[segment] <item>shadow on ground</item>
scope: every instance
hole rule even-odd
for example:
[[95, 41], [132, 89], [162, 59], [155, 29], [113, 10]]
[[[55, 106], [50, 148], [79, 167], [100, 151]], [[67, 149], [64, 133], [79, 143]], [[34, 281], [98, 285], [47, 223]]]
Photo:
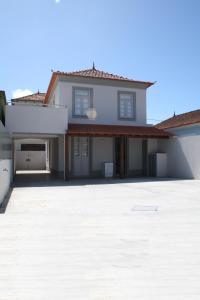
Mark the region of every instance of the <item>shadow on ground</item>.
[[54, 175], [48, 174], [16, 174], [15, 177], [13, 184], [13, 187], [17, 188], [18, 187], [37, 187], [58, 186], [74, 186], [95, 185], [115, 184], [134, 183], [154, 182], [163, 181], [179, 180], [181, 179], [163, 178], [148, 177], [134, 178], [126, 178], [122, 179], [116, 178], [111, 178], [107, 179], [103, 178], [93, 179], [95, 178], [79, 179], [72, 179], [68, 181], [65, 181], [61, 179]]
[[5, 212], [10, 198], [13, 190], [13, 188], [11, 187], [3, 202], [0, 204], [0, 214], [4, 214]]

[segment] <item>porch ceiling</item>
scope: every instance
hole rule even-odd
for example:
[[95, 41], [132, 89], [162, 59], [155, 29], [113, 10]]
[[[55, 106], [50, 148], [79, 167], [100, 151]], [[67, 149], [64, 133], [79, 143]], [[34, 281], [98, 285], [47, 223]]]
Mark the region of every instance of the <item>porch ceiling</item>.
[[163, 130], [161, 130], [152, 126], [129, 126], [111, 125], [107, 125], [85, 124], [72, 124], [72, 123], [68, 125], [68, 129], [67, 134], [69, 136], [106, 136], [110, 137], [117, 136], [138, 137], [143, 138], [168, 138], [173, 135]]

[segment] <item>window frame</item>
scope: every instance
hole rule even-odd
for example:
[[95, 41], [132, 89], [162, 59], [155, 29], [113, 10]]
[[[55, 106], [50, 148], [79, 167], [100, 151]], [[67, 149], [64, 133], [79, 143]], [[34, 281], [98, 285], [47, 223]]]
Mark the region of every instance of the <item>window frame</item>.
[[46, 147], [45, 143], [40, 143], [36, 144], [32, 143], [23, 143], [19, 146], [21, 146], [20, 149], [21, 152], [28, 151], [28, 152], [33, 151], [37, 151], [44, 152], [46, 151]]
[[[136, 121], [136, 92], [126, 91], [118, 91], [118, 119], [121, 120], [125, 120], [130, 121], [128, 120]], [[132, 95], [132, 101], [133, 113], [132, 117], [123, 117], [121, 116], [120, 107], [120, 100], [121, 102], [120, 96], [123, 94]]]
[[89, 108], [93, 108], [93, 88], [83, 87], [79, 86], [75, 86], [73, 87], [72, 88], [72, 117], [75, 118], [83, 118], [88, 119], [88, 117], [89, 116], [85, 115], [80, 114], [80, 115], [75, 114], [75, 94], [76, 90], [80, 90], [89, 91], [90, 95], [89, 104]]

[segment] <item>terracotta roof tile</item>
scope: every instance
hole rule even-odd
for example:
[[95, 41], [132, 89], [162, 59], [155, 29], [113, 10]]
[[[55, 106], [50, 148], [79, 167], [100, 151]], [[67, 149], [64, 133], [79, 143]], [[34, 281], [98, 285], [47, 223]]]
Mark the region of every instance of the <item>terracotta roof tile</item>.
[[81, 71], [67, 72], [59, 72], [61, 71], [54, 72], [59, 75], [74, 76], [86, 77], [93, 78], [108, 79], [113, 80], [117, 80], [133, 82], [139, 82], [149, 84], [149, 86], [154, 84], [152, 82], [148, 82], [140, 81], [121, 76], [114, 74], [95, 69], [94, 66], [92, 69], [80, 70]]
[[189, 112], [174, 116], [156, 125], [157, 128], [162, 129], [166, 129], [171, 128], [180, 127], [193, 124], [200, 123], [200, 109], [197, 110]]
[[82, 70], [73, 72], [65, 72], [57, 71], [52, 73], [52, 76], [49, 84], [44, 102], [47, 103], [52, 90], [58, 76], [78, 77], [87, 78], [95, 78], [107, 80], [115, 80], [121, 82], [134, 83], [139, 84], [144, 86], [144, 88], [147, 88], [153, 85], [155, 83], [151, 82], [141, 81], [133, 79], [129, 79], [129, 78], [117, 75], [99, 70], [97, 70], [93, 65], [93, 68], [89, 69]]
[[169, 133], [151, 126], [134, 126], [112, 125], [105, 125], [83, 124], [75, 124], [69, 123], [68, 128], [67, 135], [72, 136], [126, 136], [133, 137], [154, 138], [168, 138], [173, 135]]
[[44, 102], [45, 96], [47, 94], [38, 92], [36, 93], [34, 93], [34, 94], [21, 97], [12, 99], [12, 101], [11, 99], [12, 103], [17, 102], [23, 101], [23, 102], [25, 101], [30, 102], [28, 101], [37, 102]]

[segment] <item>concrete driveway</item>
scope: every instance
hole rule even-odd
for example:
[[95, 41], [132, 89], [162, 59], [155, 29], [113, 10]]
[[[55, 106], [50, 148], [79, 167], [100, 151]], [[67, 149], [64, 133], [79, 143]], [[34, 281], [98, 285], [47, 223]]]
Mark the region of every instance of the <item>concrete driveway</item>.
[[134, 300], [186, 300], [200, 299], [200, 181], [179, 180], [152, 182], [130, 180], [126, 182], [115, 181], [109, 184], [104, 181], [95, 181], [88, 185], [86, 181], [77, 182], [64, 186], [15, 187], [13, 191], [5, 214], [0, 214], [0, 300], [108, 300]]

